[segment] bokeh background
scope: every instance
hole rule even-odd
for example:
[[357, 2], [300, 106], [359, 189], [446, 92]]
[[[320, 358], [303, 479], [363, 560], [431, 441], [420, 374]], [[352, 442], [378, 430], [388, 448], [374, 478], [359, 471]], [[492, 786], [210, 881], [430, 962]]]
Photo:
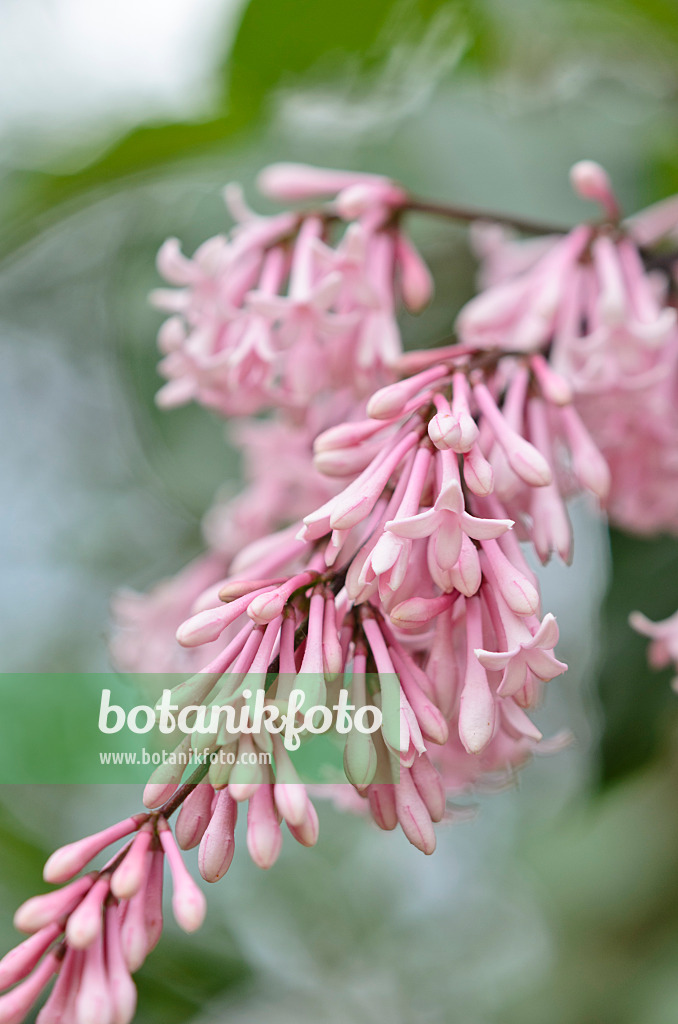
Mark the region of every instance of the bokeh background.
[[[238, 462], [216, 417], [193, 407], [162, 414], [154, 408], [157, 316], [145, 296], [158, 282], [153, 257], [165, 236], [178, 235], [188, 251], [227, 225], [219, 190], [228, 180], [242, 180], [252, 200], [255, 169], [278, 158], [381, 171], [432, 197], [571, 223], [586, 212], [569, 191], [566, 171], [577, 158], [597, 158], [610, 170], [627, 211], [678, 190], [678, 10], [673, 0], [340, 0], [3, 0], [0, 4], [0, 470], [4, 499], [0, 507], [0, 668], [23, 671], [107, 669], [108, 599], [122, 583], [142, 589], [184, 565], [201, 547], [200, 518], [218, 487], [238, 488]], [[569, 675], [553, 683], [539, 721], [547, 735], [567, 726], [575, 736], [569, 750], [529, 765], [514, 789], [480, 798], [477, 820], [440, 831], [438, 852], [428, 860], [406, 843], [328, 807], [322, 808], [320, 846], [312, 853], [289, 843], [271, 874], [256, 870], [241, 851], [226, 879], [212, 889], [207, 926], [190, 940], [171, 927], [139, 975], [141, 1024], [341, 1022], [411, 1024], [669, 1024], [678, 1017], [678, 705], [665, 675], [648, 672], [643, 642], [625, 626], [633, 607], [663, 618], [678, 604], [678, 543], [668, 537], [642, 540], [611, 534], [584, 504], [575, 509], [577, 549], [573, 568], [549, 567], [543, 574], [545, 602], [559, 617]], [[0, 945], [12, 945], [11, 915], [18, 901], [37, 891], [44, 854], [55, 844], [100, 827], [140, 799], [132, 787], [4, 787], [0, 792]], [[421, 221], [414, 232], [436, 271], [437, 298], [427, 314], [402, 323], [409, 346], [447, 335], [455, 312], [472, 291], [474, 268], [462, 230]]]

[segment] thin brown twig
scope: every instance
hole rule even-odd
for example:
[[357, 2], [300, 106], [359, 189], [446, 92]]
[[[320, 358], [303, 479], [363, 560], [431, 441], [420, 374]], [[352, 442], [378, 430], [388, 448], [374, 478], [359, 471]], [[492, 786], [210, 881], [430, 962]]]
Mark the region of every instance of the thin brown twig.
[[565, 234], [570, 231], [570, 227], [543, 222], [499, 212], [426, 200], [415, 197], [410, 197], [403, 209], [407, 211], [438, 216], [467, 223], [482, 221], [502, 224], [523, 233], [538, 235], [559, 234]]
[[158, 816], [161, 816], [167, 819], [179, 808], [184, 801], [209, 772], [209, 764], [207, 761], [200, 765], [190, 777], [188, 781], [181, 786], [170, 799], [153, 813]]

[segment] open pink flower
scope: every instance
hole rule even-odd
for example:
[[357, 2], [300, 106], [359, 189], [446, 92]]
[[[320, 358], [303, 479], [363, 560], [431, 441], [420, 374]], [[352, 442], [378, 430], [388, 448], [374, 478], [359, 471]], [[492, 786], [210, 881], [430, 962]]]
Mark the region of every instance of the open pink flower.
[[457, 463], [457, 455], [451, 452], [442, 452], [437, 456], [443, 465], [443, 479], [433, 507], [413, 515], [395, 518], [385, 524], [385, 529], [398, 537], [412, 539], [431, 537], [433, 559], [442, 576], [454, 567], [460, 557], [463, 534], [474, 540], [494, 539], [513, 527], [513, 521], [509, 519], [483, 519], [466, 512]]
[[[529, 672], [533, 673], [540, 680], [547, 681], [567, 671], [567, 665], [554, 658], [553, 649], [558, 642], [559, 632], [555, 617], [548, 612], [533, 635], [525, 623], [514, 616], [514, 623], [509, 640], [511, 647], [506, 651], [495, 652], [477, 648], [474, 653], [480, 663], [489, 671], [502, 671], [503, 675], [498, 691], [501, 696], [513, 696], [529, 682]], [[522, 639], [517, 639], [522, 633]]]
[[[672, 664], [678, 673], [678, 611], [666, 619], [658, 622], [653, 622], [640, 612], [634, 611], [629, 618], [630, 624], [635, 631], [650, 638], [651, 642], [648, 649], [648, 658], [652, 667], [659, 669]], [[678, 674], [672, 682], [673, 688], [678, 691]]]

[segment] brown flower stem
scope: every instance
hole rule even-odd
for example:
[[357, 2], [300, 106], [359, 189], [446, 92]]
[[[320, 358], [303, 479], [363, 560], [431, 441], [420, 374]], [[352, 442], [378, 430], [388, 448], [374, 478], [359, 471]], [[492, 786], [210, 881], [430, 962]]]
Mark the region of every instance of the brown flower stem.
[[566, 234], [571, 228], [561, 225], [557, 225], [497, 212], [454, 205], [410, 197], [403, 208], [405, 212], [412, 212], [426, 214], [467, 223], [482, 221], [502, 224], [523, 233], [535, 235]]
[[190, 794], [205, 777], [209, 770], [209, 763], [206, 761], [197, 768], [186, 783], [180, 786], [170, 799], [152, 814], [163, 817], [167, 819], [178, 809]]

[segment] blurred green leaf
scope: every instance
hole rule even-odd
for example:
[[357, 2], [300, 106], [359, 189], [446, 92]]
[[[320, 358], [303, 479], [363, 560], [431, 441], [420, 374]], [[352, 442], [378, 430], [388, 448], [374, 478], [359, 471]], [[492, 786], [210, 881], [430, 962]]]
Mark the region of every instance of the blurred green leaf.
[[677, 1019], [678, 995], [675, 966], [678, 947], [678, 816], [675, 798], [677, 771], [675, 735], [665, 758], [582, 807], [569, 807], [556, 826], [524, 835], [522, 854], [540, 885], [546, 912], [551, 919], [556, 949], [549, 970], [514, 1002], [509, 1000], [500, 1024], [639, 1024], [667, 1024]]
[[0, 252], [4, 255], [12, 251], [55, 221], [73, 212], [73, 202], [86, 195], [89, 200], [95, 200], [115, 185], [131, 177], [153, 172], [178, 160], [194, 158], [225, 143], [238, 125], [236, 117], [221, 116], [201, 123], [178, 123], [138, 128], [117, 143], [100, 158], [79, 171], [69, 174], [16, 171], [3, 182], [3, 218], [5, 225]]
[[250, 979], [251, 971], [236, 952], [232, 939], [226, 934], [219, 937], [218, 953], [197, 948], [192, 938], [181, 939], [166, 935], [135, 978], [139, 994], [140, 1020], [147, 1024], [180, 1024], [191, 1019], [202, 1009], [207, 1001], [218, 995], [222, 1002], [229, 991], [237, 989]]
[[[678, 42], [678, 19], [675, 0], [626, 0], [621, 4], [616, 0], [612, 0], [611, 6], [616, 9], [626, 10], [629, 14], [641, 17], [644, 21], [673, 42]], [[610, 6], [609, 0], [603, 6]]]
[[344, 0], [333, 8], [329, 18], [326, 6], [314, 0], [250, 0], [221, 72], [222, 86], [214, 116], [201, 122], [140, 126], [110, 148], [103, 156], [75, 173], [13, 172], [3, 184], [4, 228], [0, 252], [10, 252], [56, 218], [71, 211], [70, 201], [85, 196], [94, 200], [101, 192], [133, 176], [156, 172], [178, 161], [194, 159], [208, 153], [217, 153], [233, 143], [234, 136], [258, 122], [277, 87], [292, 85], [308, 73], [326, 83], [369, 70], [387, 58], [392, 47], [416, 25], [427, 22], [442, 8], [465, 11], [466, 0], [411, 0], [403, 5], [389, 0]]
[[295, 79], [310, 70], [325, 77], [334, 78], [346, 72], [346, 55], [360, 53], [363, 63], [383, 58], [383, 52], [372, 49], [393, 7], [393, 0], [343, 0], [328, 12], [327, 6], [314, 0], [251, 0], [244, 14], [230, 60], [226, 65], [225, 100], [232, 111], [247, 111], [250, 118], [255, 118], [274, 89]]
[[25, 830], [13, 817], [6, 807], [0, 804], [0, 877], [4, 886], [11, 889], [18, 905], [20, 900], [34, 894], [39, 889], [43, 866], [49, 852], [48, 845], [39, 845], [27, 836]]
[[678, 699], [669, 687], [670, 671], [654, 672], [647, 663], [647, 639], [640, 636], [628, 626], [628, 615], [638, 609], [655, 621], [663, 619], [674, 612], [678, 595], [678, 541], [673, 538], [636, 538], [614, 530], [611, 534], [612, 576], [601, 614], [601, 649], [603, 654], [598, 677], [599, 694], [604, 714], [604, 725], [600, 750], [600, 781], [603, 786], [617, 781], [641, 767], [654, 756], [677, 709]]
[[[385, 62], [400, 43], [411, 41], [422, 27], [431, 24], [443, 12], [470, 36], [464, 62], [485, 74], [500, 69], [524, 72], [529, 64], [530, 46], [525, 37], [525, 26], [533, 16], [529, 2], [505, 5], [485, 0], [345, 0], [330, 10], [318, 0], [249, 0], [234, 38], [219, 71], [220, 86], [214, 111], [202, 121], [144, 125], [134, 130], [103, 154], [75, 173], [13, 172], [3, 182], [2, 216], [4, 228], [0, 251], [9, 252], [70, 209], [69, 201], [87, 195], [89, 199], [131, 177], [156, 172], [177, 162], [223, 152], [238, 135], [261, 120], [277, 89], [297, 87], [302, 82], [343, 87], [365, 82], [365, 76]], [[603, 45], [614, 28], [626, 39], [634, 27], [642, 38], [646, 60], [654, 44], [662, 46], [665, 57], [678, 40], [678, 20], [673, 0], [592, 1], [587, 4], [550, 3], [548, 15], [558, 27], [557, 43]], [[441, 44], [458, 47], [459, 36]]]

